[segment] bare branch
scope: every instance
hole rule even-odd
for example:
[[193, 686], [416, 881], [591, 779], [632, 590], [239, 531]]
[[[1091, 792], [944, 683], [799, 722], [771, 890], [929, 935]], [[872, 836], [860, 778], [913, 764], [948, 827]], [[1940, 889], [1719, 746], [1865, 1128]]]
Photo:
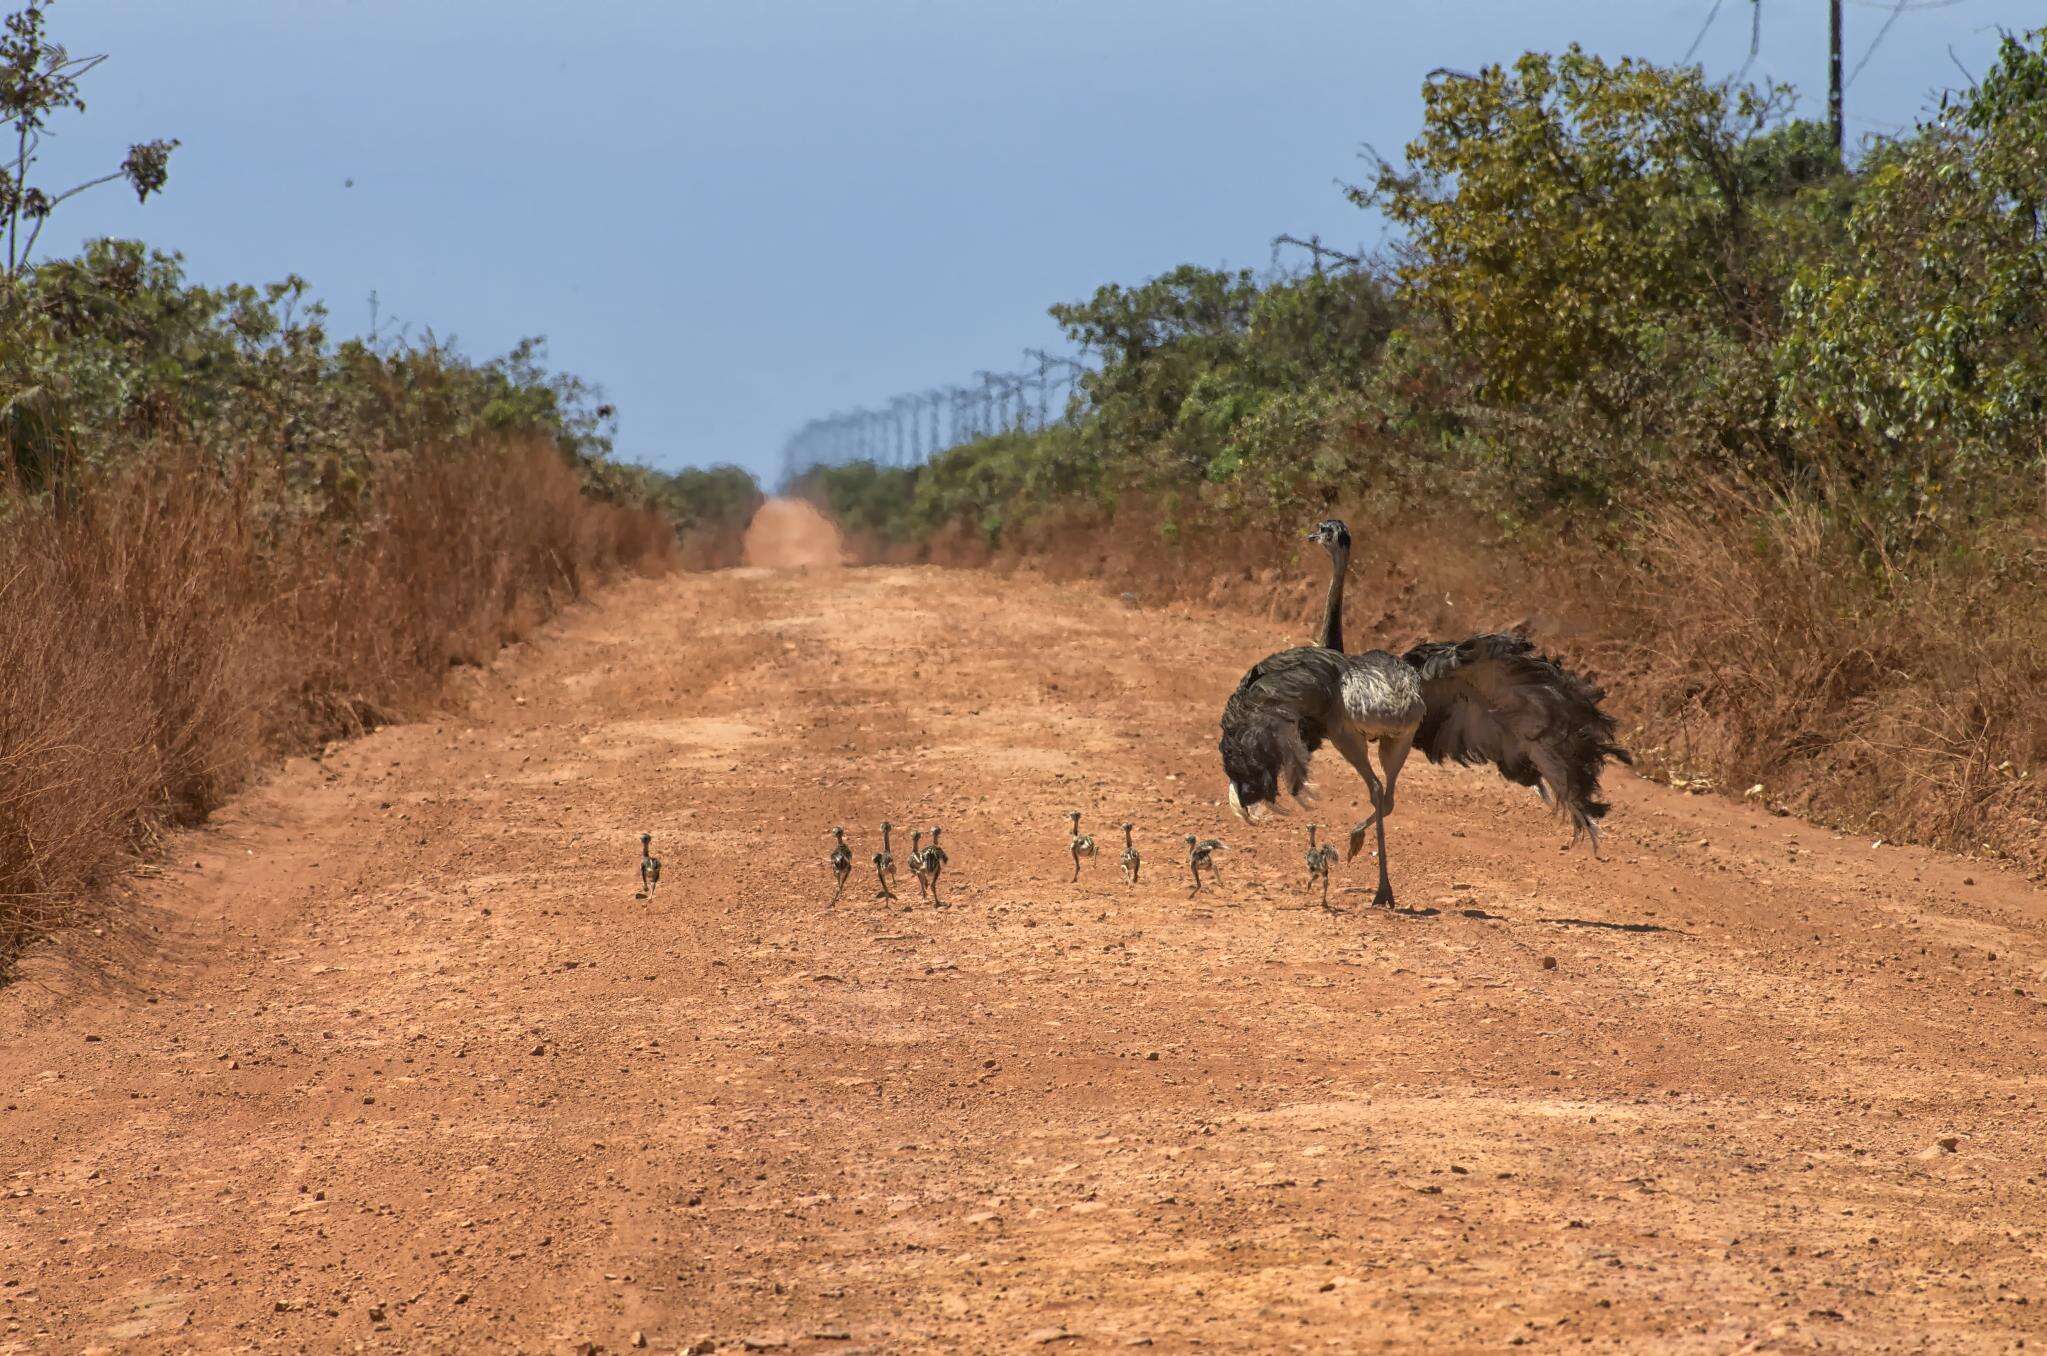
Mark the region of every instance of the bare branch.
[[1960, 60], [1955, 50], [1954, 45], [1950, 43], [1946, 49], [1951, 61], [1957, 69], [1968, 81], [1971, 88], [1979, 83], [1978, 78], [1973, 75]]
[[48, 205], [50, 209], [76, 195], [96, 186], [124, 178], [125, 171], [117, 170], [81, 183], [49, 199]]

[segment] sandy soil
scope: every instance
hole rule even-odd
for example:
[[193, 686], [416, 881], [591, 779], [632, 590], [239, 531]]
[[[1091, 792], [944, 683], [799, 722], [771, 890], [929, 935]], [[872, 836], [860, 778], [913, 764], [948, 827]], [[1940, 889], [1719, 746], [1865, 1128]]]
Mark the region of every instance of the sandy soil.
[[839, 529], [817, 508], [806, 501], [791, 499], [774, 499], [764, 504], [747, 528], [742, 545], [742, 563], [749, 566], [788, 569], [837, 566], [845, 563], [846, 554]]
[[[1530, 794], [1485, 773], [1411, 767], [1391, 841], [1406, 914], [1369, 911], [1370, 861], [1345, 868], [1334, 916], [1308, 904], [1299, 823], [1246, 829], [1225, 818], [1212, 740], [1223, 695], [1286, 629], [1197, 611], [1138, 611], [1088, 588], [938, 569], [746, 570], [627, 585], [476, 678], [463, 715], [396, 728], [288, 767], [142, 884], [144, 929], [41, 961], [0, 999], [0, 1351], [160, 1349], [997, 1351], [1612, 1348], [1668, 1350], [2005, 1350], [2047, 1330], [2047, 1143], [2038, 1100], [2047, 1026], [2047, 898], [1978, 864], [1846, 839], [1759, 811], [1618, 777], [1604, 863], [1576, 850]], [[874, 901], [866, 858], [881, 820], [946, 827], [948, 907]], [[1190, 899], [1177, 840], [1192, 830], [1226, 839], [1222, 890]], [[836, 908], [824, 859], [831, 825], [847, 824], [864, 868]], [[1146, 874], [1126, 889], [1108, 845], [1125, 816], [1138, 823]], [[1069, 807], [1106, 846], [1078, 885], [1064, 847]], [[667, 869], [657, 898], [636, 899], [637, 835], [648, 828]], [[1357, 784], [1339, 764], [1322, 770], [1333, 823], [1358, 813]]]

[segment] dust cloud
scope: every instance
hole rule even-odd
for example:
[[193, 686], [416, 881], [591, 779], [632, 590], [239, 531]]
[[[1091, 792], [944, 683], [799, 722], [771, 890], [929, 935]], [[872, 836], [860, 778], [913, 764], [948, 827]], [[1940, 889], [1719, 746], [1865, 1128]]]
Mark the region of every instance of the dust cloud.
[[759, 509], [745, 533], [742, 562], [748, 566], [784, 569], [839, 566], [845, 562], [843, 543], [838, 528], [816, 507], [801, 500], [771, 499]]

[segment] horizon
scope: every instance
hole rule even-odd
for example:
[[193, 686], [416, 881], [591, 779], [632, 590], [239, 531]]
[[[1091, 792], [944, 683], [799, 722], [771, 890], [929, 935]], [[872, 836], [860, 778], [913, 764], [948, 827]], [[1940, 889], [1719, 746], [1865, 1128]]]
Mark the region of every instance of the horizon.
[[[174, 12], [126, 0], [93, 8], [56, 3], [49, 28], [69, 48], [112, 57], [86, 81], [87, 113], [58, 123], [42, 177], [61, 186], [111, 166], [131, 140], [181, 137], [166, 193], [141, 206], [116, 186], [76, 198], [53, 217], [38, 258], [68, 255], [91, 236], [127, 236], [182, 255], [195, 282], [263, 282], [297, 272], [329, 306], [336, 336], [366, 331], [374, 293], [383, 317], [488, 358], [533, 333], [548, 336], [548, 364], [599, 384], [619, 410], [617, 457], [665, 469], [734, 463], [772, 485], [785, 438], [806, 420], [1018, 365], [1025, 347], [1067, 349], [1046, 307], [1186, 264], [1265, 268], [1283, 231], [1369, 251], [1387, 242], [1383, 224], [1342, 197], [1366, 143], [1394, 157], [1419, 127], [1421, 78], [1437, 65], [1469, 69], [1567, 45], [1675, 65], [1692, 46], [1710, 77], [1734, 76], [1749, 54], [1751, 11], [1722, 1], [1577, 11], [1557, 0], [1406, 3], [1372, 15], [1326, 0], [1248, 13], [1218, 1], [1136, 0], [1109, 13], [1058, 0], [1022, 12], [884, 0], [855, 14], [814, 2], [738, 12], [697, 4], [649, 14], [608, 6], [568, 27], [533, 0], [459, 0], [425, 11], [389, 0], [227, 0]], [[2041, 22], [2006, 0], [1970, 0], [1934, 8], [1853, 3], [1844, 44], [1849, 145], [1908, 129], [1942, 91], [1983, 70], [2001, 31]], [[1824, 117], [1825, 13], [1763, 10], [1760, 53], [1747, 75], [1795, 85], [1797, 117]]]

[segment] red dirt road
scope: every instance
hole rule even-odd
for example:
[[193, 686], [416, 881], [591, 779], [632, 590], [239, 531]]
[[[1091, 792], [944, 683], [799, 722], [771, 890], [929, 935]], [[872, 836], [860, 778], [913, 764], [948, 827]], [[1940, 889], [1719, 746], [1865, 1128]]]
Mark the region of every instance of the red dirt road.
[[[1306, 905], [1299, 820], [1249, 830], [1225, 818], [1213, 742], [1220, 702], [1247, 664], [1304, 628], [1127, 607], [1090, 589], [933, 568], [697, 575], [621, 587], [483, 675], [462, 715], [388, 730], [287, 770], [182, 846], [144, 895], [157, 931], [78, 976], [47, 958], [0, 998], [0, 1352], [170, 1349], [967, 1351], [1496, 1349], [2003, 1350], [2047, 1332], [2047, 1143], [2039, 1103], [2047, 1024], [2047, 898], [1980, 865], [1856, 840], [1618, 776], [1604, 862], [1574, 851], [1532, 794], [1481, 773], [1410, 766], [1390, 843], [1406, 915], [1369, 911], [1370, 861], [1343, 869], [1340, 917]], [[948, 908], [874, 902], [867, 860], [880, 821], [946, 827]], [[1188, 831], [1224, 837], [1223, 890], [1190, 900], [1177, 842]], [[831, 825], [847, 824], [864, 869], [834, 909], [824, 859]], [[1075, 886], [1061, 816], [1073, 808], [1105, 846]], [[1329, 822], [1351, 822], [1359, 788], [1341, 764], [1321, 768]], [[1122, 819], [1138, 824], [1144, 883], [1126, 890], [1113, 863]], [[667, 862], [657, 899], [633, 897], [640, 830]]]

